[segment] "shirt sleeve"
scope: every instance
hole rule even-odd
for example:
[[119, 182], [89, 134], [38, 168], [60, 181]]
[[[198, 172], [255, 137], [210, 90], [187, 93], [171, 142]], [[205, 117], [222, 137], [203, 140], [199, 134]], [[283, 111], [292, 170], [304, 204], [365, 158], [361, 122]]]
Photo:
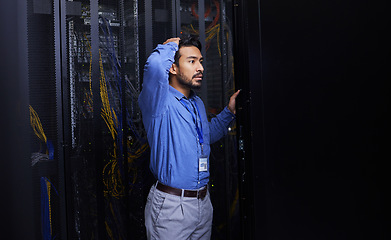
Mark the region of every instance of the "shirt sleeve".
[[210, 142], [211, 144], [217, 141], [228, 133], [228, 128], [235, 118], [235, 115], [225, 107], [216, 117], [212, 118], [210, 122], [209, 121], [210, 137]]
[[141, 111], [142, 109], [143, 116], [155, 117], [165, 112], [167, 108], [167, 97], [169, 90], [169, 71], [174, 61], [174, 57], [177, 50], [179, 46], [174, 42], [170, 42], [166, 44], [160, 44], [157, 46], [149, 57], [144, 67], [144, 71], [143, 80], [142, 90], [139, 97], [139, 104]]

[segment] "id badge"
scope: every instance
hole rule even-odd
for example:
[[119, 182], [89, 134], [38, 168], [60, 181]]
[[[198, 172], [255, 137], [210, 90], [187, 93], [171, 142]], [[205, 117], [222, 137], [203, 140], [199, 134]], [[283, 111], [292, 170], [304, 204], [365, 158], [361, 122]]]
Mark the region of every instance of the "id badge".
[[208, 163], [207, 159], [208, 160], [206, 156], [203, 156], [199, 157], [199, 171], [202, 172], [207, 171], [208, 169]]

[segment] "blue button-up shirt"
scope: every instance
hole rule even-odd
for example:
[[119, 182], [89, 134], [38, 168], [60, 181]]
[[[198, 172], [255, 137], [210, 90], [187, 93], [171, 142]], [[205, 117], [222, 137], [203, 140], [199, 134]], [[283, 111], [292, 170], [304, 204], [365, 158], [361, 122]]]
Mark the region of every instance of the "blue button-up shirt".
[[[192, 91], [188, 99], [173, 87], [169, 85], [169, 70], [173, 63], [175, 54], [178, 48], [177, 43], [171, 42], [166, 44], [157, 46], [149, 57], [144, 68], [143, 88], [139, 97], [139, 105], [142, 113], [144, 126], [146, 130], [151, 151], [150, 162], [150, 168], [153, 174], [159, 182], [172, 187], [184, 189], [198, 189], [208, 184], [209, 178], [209, 164], [210, 144], [218, 140], [225, 135], [230, 124], [236, 116], [226, 108], [209, 122], [206, 114], [205, 107], [201, 99]], [[207, 171], [199, 171], [199, 159], [202, 155], [201, 147], [197, 133], [195, 121], [199, 123], [202, 128], [204, 142], [203, 145], [203, 155], [207, 156], [208, 160], [208, 166]], [[188, 110], [196, 111], [197, 114], [192, 114]], [[187, 105], [189, 109], [184, 106]], [[197, 111], [198, 106], [199, 114]]]

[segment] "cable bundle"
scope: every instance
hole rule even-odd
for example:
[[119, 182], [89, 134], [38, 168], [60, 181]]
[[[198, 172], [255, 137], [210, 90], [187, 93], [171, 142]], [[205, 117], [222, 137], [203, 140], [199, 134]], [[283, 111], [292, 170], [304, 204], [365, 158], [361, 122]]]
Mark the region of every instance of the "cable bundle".
[[40, 179], [41, 185], [41, 221], [42, 235], [44, 240], [50, 240], [55, 239], [55, 235], [53, 238], [52, 223], [51, 201], [51, 188], [52, 186], [58, 196], [58, 193], [54, 186], [51, 183], [46, 177], [41, 177], [41, 181]]
[[[41, 161], [45, 161], [54, 159], [54, 148], [52, 142], [48, 140], [45, 134], [43, 129], [42, 124], [38, 115], [31, 105], [29, 106], [30, 118], [30, 124], [36, 136], [41, 140], [40, 145], [40, 149], [37, 153], [32, 153], [31, 160], [32, 158], [32, 166], [34, 166], [37, 162]], [[46, 150], [45, 153], [42, 153], [42, 142], [44, 142], [46, 146]]]
[[[208, 50], [208, 49], [210, 45], [210, 40], [212, 40], [216, 35], [217, 37], [217, 43], [219, 55], [221, 58], [221, 53], [219, 39], [220, 28], [220, 24], [217, 24], [218, 21], [220, 17], [220, 5], [218, 1], [215, 0], [213, 1], [216, 7], [216, 15], [213, 20], [211, 24], [206, 28], [205, 32], [207, 35], [205, 41], [207, 44], [205, 49]], [[191, 24], [190, 23], [190, 28], [184, 27], [183, 28], [189, 33], [193, 35], [199, 35], [199, 31], [195, 29], [193, 25]], [[198, 19], [199, 17], [195, 10], [195, 3], [193, 3], [191, 8], [192, 10], [192, 15], [196, 17]], [[207, 10], [204, 17], [206, 18], [210, 13], [211, 9], [211, 8], [208, 4]]]

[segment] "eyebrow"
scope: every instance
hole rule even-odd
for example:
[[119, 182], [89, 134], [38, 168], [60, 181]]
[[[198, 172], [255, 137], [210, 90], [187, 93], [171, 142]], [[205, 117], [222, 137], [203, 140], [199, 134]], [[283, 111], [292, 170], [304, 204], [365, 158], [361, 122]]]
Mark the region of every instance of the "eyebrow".
[[[199, 57], [193, 56], [189, 56], [185, 59], [198, 59], [198, 58]], [[199, 58], [200, 61], [204, 59], [203, 58], [202, 56], [201, 58]]]

